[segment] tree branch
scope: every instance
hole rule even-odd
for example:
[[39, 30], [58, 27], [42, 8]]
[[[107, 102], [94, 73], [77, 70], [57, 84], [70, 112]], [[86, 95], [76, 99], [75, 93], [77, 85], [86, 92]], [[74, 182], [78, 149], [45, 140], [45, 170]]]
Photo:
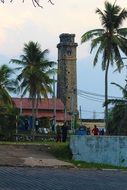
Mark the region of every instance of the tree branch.
[[[40, 0], [31, 0], [33, 5], [35, 6], [33, 7], [38, 7], [43, 8], [43, 5], [42, 7], [39, 1]], [[53, 0], [48, 0], [48, 2], [53, 5], [55, 4], [51, 1]], [[0, 2], [5, 3], [7, 1], [5, 0], [0, 0]], [[10, 0], [10, 2], [13, 2], [13, 0]], [[25, 0], [22, 0], [23, 4]]]

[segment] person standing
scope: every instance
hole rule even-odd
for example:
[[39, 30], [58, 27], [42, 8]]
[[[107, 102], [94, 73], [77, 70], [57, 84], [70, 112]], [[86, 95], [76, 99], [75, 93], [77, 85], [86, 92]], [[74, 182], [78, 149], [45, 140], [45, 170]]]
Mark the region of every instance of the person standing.
[[66, 142], [67, 138], [67, 134], [68, 128], [66, 121], [62, 127], [62, 142]]
[[57, 126], [57, 131], [56, 142], [61, 142], [61, 127], [59, 126]]
[[94, 136], [99, 135], [99, 130], [95, 124], [94, 127], [92, 130], [92, 132]]

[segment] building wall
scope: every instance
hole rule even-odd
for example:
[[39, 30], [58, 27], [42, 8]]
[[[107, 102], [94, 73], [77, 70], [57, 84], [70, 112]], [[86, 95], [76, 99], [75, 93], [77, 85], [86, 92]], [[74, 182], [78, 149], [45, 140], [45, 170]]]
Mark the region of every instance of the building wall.
[[90, 128], [92, 130], [94, 127], [95, 124], [99, 129], [105, 128], [105, 122], [103, 121], [97, 122], [99, 121], [86, 121], [81, 123], [88, 128]]
[[92, 136], [85, 136], [73, 135], [75, 136], [71, 136], [70, 143], [70, 147], [72, 151], [74, 161], [75, 160], [79, 160], [88, 162], [93, 163], [100, 163], [118, 166], [126, 166], [127, 168], [127, 137], [125, 136], [96, 136], [98, 137]]

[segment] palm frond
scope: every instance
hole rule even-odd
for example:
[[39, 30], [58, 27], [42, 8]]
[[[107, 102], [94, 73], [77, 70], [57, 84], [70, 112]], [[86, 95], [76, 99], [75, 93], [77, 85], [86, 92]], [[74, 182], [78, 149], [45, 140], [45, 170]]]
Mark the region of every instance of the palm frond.
[[96, 48], [100, 43], [101, 45], [101, 43], [103, 39], [102, 35], [101, 37], [98, 37], [92, 40], [91, 45], [91, 49], [90, 53], [92, 53], [93, 49]]
[[11, 59], [9, 63], [12, 63], [22, 65], [24, 63], [20, 60], [16, 59]]
[[127, 10], [124, 8], [119, 14], [117, 17], [117, 19], [115, 23], [115, 28], [119, 28], [123, 22], [127, 17]]
[[91, 30], [83, 34], [81, 38], [81, 43], [83, 43], [97, 36], [101, 36], [104, 32], [104, 29], [93, 29], [95, 30]]
[[101, 44], [98, 48], [93, 61], [93, 65], [95, 66], [98, 60], [99, 53], [100, 55], [103, 50]]
[[118, 27], [117, 32], [120, 36], [126, 37], [127, 35], [127, 28], [119, 28]]
[[125, 98], [127, 98], [127, 90], [120, 85], [114, 82], [110, 83], [118, 87], [119, 87], [120, 91], [121, 90], [124, 97]]
[[121, 100], [123, 99], [108, 99], [107, 102], [106, 102], [102, 105], [105, 106], [109, 104], [121, 104], [119, 103], [123, 104], [127, 103], [127, 100], [125, 99]]

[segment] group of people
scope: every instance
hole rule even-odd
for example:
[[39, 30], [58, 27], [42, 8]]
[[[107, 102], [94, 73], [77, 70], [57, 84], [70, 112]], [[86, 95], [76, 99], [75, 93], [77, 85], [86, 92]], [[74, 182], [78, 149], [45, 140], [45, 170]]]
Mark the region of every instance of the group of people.
[[[56, 142], [66, 142], [67, 138], [68, 126], [66, 122], [65, 122], [63, 126], [57, 126], [57, 129]], [[87, 127], [85, 131], [83, 127], [80, 127], [80, 131], [79, 129], [76, 133], [78, 135], [90, 135], [91, 133], [95, 136], [100, 135], [104, 135], [104, 129], [100, 129], [100, 131], [96, 125], [94, 125], [94, 127], [90, 133], [90, 129], [88, 128]]]

